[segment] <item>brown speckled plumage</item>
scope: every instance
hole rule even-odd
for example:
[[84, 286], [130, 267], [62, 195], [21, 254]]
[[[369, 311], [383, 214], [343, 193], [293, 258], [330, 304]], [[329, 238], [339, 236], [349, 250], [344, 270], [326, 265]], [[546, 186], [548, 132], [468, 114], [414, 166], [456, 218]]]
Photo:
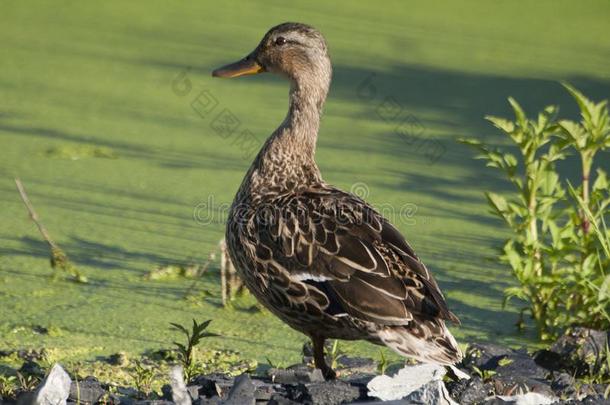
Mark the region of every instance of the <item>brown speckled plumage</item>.
[[445, 320], [460, 322], [449, 310], [436, 282], [397, 229], [363, 200], [328, 184], [323, 180], [314, 158], [321, 111], [330, 85], [331, 67], [325, 40], [317, 30], [304, 24], [286, 23], [270, 29], [253, 53], [242, 61], [215, 71], [214, 76], [232, 77], [264, 70], [285, 75], [291, 82], [289, 110], [287, 117], [268, 139], [252, 164], [237, 193], [229, 215], [226, 237], [230, 255], [246, 285], [261, 303], [290, 326], [312, 338], [317, 365], [329, 379], [335, 374], [324, 362], [322, 347], [326, 338], [361, 339], [388, 346], [401, 354], [426, 362], [453, 364], [462, 357], [456, 342], [445, 326]]

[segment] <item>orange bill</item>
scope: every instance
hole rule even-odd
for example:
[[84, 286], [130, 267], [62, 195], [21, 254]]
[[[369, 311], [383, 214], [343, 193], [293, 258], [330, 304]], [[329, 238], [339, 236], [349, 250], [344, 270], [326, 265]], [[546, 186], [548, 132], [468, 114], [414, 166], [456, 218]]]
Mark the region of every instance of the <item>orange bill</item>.
[[264, 69], [253, 57], [247, 57], [235, 63], [226, 65], [217, 69], [212, 72], [212, 76], [217, 77], [226, 78], [230, 78], [242, 76], [247, 75], [252, 75], [260, 73], [264, 71]]

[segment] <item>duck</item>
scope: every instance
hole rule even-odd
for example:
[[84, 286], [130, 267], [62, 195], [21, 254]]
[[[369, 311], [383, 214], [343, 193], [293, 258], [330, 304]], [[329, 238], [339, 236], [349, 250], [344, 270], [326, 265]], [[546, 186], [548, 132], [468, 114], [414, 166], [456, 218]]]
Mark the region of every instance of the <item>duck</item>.
[[245, 285], [261, 304], [288, 325], [311, 339], [314, 364], [326, 379], [335, 379], [338, 373], [326, 363], [324, 350], [326, 339], [361, 340], [389, 347], [402, 356], [421, 362], [448, 366], [459, 362], [462, 357], [458, 344], [446, 326], [446, 320], [459, 325], [459, 318], [450, 311], [436, 280], [397, 228], [359, 196], [342, 190], [324, 181], [314, 158], [323, 107], [330, 88], [332, 69], [327, 43], [321, 32], [308, 24], [288, 22], [271, 28], [252, 52], [242, 59], [214, 70], [212, 76], [220, 78], [232, 78], [269, 72], [283, 77], [290, 82], [288, 114], [280, 125], [266, 140], [247, 171], [230, 208], [226, 228], [226, 241], [229, 255]]

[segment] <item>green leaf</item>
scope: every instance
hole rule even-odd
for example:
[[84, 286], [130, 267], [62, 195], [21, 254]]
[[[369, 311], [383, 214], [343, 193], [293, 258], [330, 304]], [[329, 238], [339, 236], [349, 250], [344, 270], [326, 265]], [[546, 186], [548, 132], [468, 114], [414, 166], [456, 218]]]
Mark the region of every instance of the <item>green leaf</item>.
[[506, 199], [498, 194], [490, 192], [487, 192], [486, 195], [489, 201], [493, 208], [495, 208], [503, 217], [508, 207], [508, 203], [507, 203]]
[[562, 82], [562, 84], [568, 91], [576, 101], [586, 122], [591, 122], [592, 116], [592, 111], [594, 107], [594, 103], [592, 102], [579, 91], [575, 88], [566, 82]]
[[514, 131], [515, 127], [513, 122], [503, 118], [492, 116], [485, 116], [485, 119], [489, 121], [497, 128], [507, 133], [511, 133]]
[[570, 139], [572, 140], [579, 151], [585, 149], [587, 142], [587, 134], [584, 128], [579, 124], [569, 120], [559, 120], [559, 126]]
[[592, 188], [594, 191], [601, 190], [607, 190], [609, 189], [609, 185], [608, 181], [607, 176], [604, 170], [598, 167], [597, 172], [597, 176]]
[[523, 110], [519, 104], [514, 98], [510, 97], [509, 96], [508, 100], [513, 109], [516, 118], [518, 123], [519, 123], [520, 127], [524, 129], [527, 128], [527, 118]]
[[181, 331], [186, 334], [188, 335], [188, 330], [181, 325], [176, 323], [171, 323], [170, 321], [170, 325], [175, 329]]
[[599, 289], [598, 294], [598, 300], [601, 301], [610, 300], [610, 275], [607, 275], [604, 279]]

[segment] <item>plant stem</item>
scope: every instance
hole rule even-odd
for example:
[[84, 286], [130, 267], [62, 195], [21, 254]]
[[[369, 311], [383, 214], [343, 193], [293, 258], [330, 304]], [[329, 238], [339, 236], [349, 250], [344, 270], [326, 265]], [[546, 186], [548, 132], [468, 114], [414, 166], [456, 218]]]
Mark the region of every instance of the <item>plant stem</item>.
[[31, 219], [36, 225], [43, 238], [52, 249], [59, 249], [58, 245], [52, 240], [47, 230], [41, 222], [37, 214], [26, 193], [22, 183], [21, 183], [20, 179], [16, 178], [14, 179], [17, 189], [24, 204], [25, 205]]
[[[593, 160], [593, 156], [588, 153], [584, 152], [581, 153], [582, 167], [582, 196], [583, 202], [586, 207], [589, 207], [590, 195], [590, 173]], [[590, 223], [588, 218], [584, 211], [581, 208], [580, 213], [582, 228], [585, 240], [589, 232], [590, 227]]]
[[[538, 245], [538, 241], [537, 218], [536, 214], [537, 202], [537, 179], [534, 171], [533, 175], [527, 176], [531, 179], [528, 185], [529, 191], [528, 207], [529, 225], [529, 229], [532, 245], [533, 243], [533, 249], [532, 256], [534, 263], [533, 269], [536, 276], [540, 277], [542, 274], [541, 257]], [[526, 168], [526, 171], [530, 172], [529, 168]]]

